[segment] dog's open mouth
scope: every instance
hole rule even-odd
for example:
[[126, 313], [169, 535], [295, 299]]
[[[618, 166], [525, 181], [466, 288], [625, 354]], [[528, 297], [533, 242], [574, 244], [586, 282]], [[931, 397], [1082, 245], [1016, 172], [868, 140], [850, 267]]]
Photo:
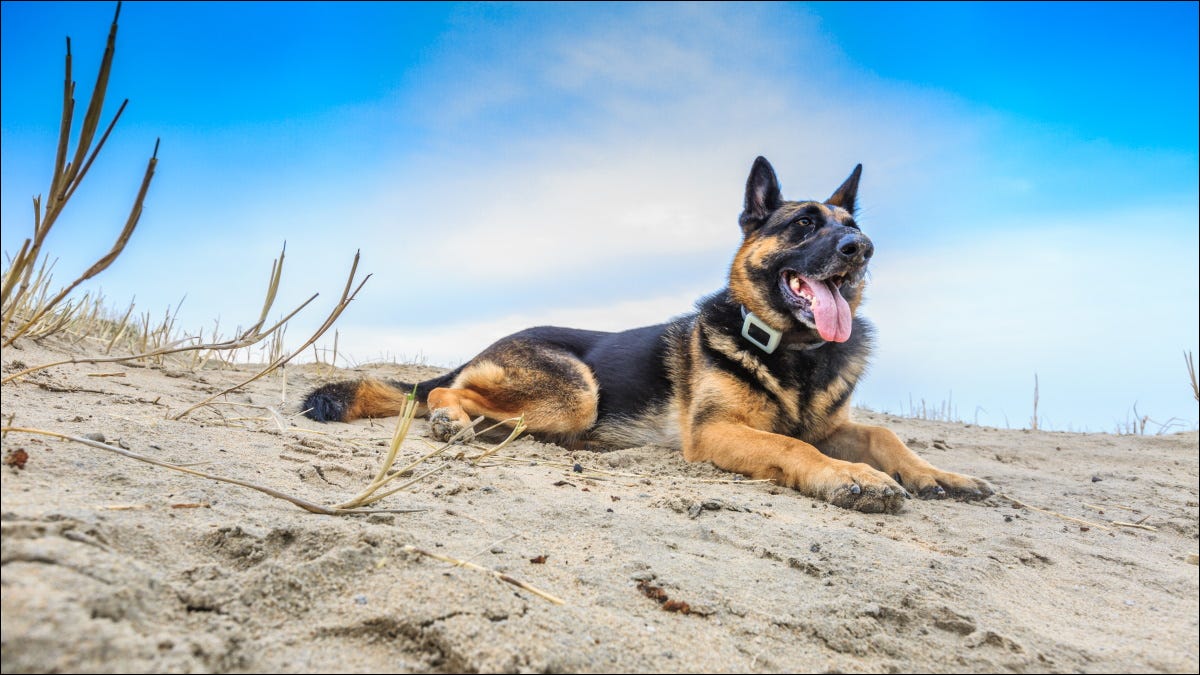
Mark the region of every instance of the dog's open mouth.
[[801, 322], [816, 328], [822, 339], [832, 342], [844, 342], [850, 338], [853, 317], [850, 307], [840, 291], [840, 286], [847, 281], [846, 275], [838, 275], [821, 280], [806, 277], [793, 270], [784, 270], [781, 276], [780, 285], [785, 299], [791, 306], [793, 315]]

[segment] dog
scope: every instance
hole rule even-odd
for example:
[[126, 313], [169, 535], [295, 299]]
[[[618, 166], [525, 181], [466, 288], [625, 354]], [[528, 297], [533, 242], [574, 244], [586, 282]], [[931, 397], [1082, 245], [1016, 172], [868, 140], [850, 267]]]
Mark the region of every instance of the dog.
[[[733, 259], [726, 288], [699, 301], [694, 312], [662, 324], [615, 333], [554, 327], [535, 327], [501, 339], [455, 370], [415, 385], [416, 396], [436, 438], [446, 441], [470, 425], [476, 415], [500, 421], [523, 416], [528, 430], [543, 438], [593, 447], [619, 448], [652, 444], [680, 448], [687, 461], [707, 461], [724, 470], [774, 482], [841, 507], [867, 512], [897, 512], [908, 497], [982, 499], [994, 492], [985, 480], [940, 470], [916, 455], [891, 430], [850, 421], [850, 397], [865, 369], [873, 338], [873, 325], [857, 314], [874, 245], [854, 221], [861, 165], [824, 201], [784, 201], [775, 171], [766, 158], [758, 157], [751, 168], [739, 223], [744, 238]], [[365, 380], [326, 384], [309, 393], [303, 404], [307, 416], [321, 422], [398, 415], [414, 384]]]

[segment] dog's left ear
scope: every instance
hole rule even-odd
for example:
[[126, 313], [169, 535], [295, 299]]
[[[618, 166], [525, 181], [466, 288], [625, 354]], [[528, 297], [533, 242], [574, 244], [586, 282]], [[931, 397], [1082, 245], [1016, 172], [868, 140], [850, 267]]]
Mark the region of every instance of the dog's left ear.
[[753, 165], [746, 186], [744, 209], [739, 218], [739, 223], [746, 236], [763, 224], [772, 212], [776, 210], [782, 203], [781, 193], [777, 177], [771, 164], [763, 157], [759, 155]]
[[857, 207], [856, 202], [857, 192], [862, 170], [862, 165], [858, 164], [850, 175], [846, 180], [833, 194], [825, 203], [829, 205], [840, 207], [848, 211], [851, 215], [855, 215]]

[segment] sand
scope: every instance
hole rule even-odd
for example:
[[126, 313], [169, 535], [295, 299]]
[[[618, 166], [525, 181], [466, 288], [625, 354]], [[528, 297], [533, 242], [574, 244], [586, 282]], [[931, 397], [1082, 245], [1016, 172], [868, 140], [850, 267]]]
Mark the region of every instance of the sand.
[[[384, 501], [382, 507], [421, 511], [353, 516], [318, 516], [256, 491], [169, 471], [75, 443], [13, 432], [2, 439], [3, 456], [27, 453], [25, 467], [2, 466], [2, 667], [7, 672], [329, 672], [913, 671], [1194, 672], [1198, 671], [1198, 439], [1196, 431], [1159, 436], [1035, 432], [922, 421], [856, 410], [857, 419], [890, 426], [918, 452], [942, 468], [985, 477], [1011, 498], [1091, 524], [1019, 507], [998, 496], [979, 503], [912, 500], [899, 515], [865, 515], [833, 507], [770, 484], [736, 480], [709, 465], [687, 464], [677, 451], [649, 446], [600, 454], [522, 439], [500, 453], [514, 459], [479, 463], [453, 458], [441, 472]], [[177, 366], [75, 365], [54, 368], [1, 389], [5, 422], [73, 434], [101, 434], [106, 442], [163, 460], [255, 482], [326, 505], [345, 500], [370, 481], [396, 420], [323, 425], [292, 415], [283, 429], [261, 408], [207, 407], [178, 422], [167, 418], [246, 375], [246, 368], [193, 372]], [[367, 374], [414, 379], [439, 372], [429, 367], [381, 365], [339, 371], [315, 364], [288, 367], [284, 414], [294, 414], [300, 396], [315, 384]], [[565, 600], [561, 607], [483, 573], [405, 550], [406, 545], [475, 563], [514, 577]], [[3, 351], [3, 372], [52, 360], [77, 348], [30, 343]], [[228, 397], [228, 401], [278, 407], [283, 393], [281, 377], [271, 377]], [[402, 452], [409, 459], [428, 451], [426, 423], [419, 419]], [[1112, 521], [1136, 522], [1154, 529], [1114, 526]]]

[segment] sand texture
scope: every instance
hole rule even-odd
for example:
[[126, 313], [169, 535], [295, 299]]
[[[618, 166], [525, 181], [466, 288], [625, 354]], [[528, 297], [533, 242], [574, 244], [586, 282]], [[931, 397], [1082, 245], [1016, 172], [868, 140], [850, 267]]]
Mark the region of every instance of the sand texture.
[[[919, 453], [941, 468], [986, 477], [1005, 495], [1090, 524], [1016, 506], [998, 495], [980, 503], [912, 500], [899, 515], [865, 515], [836, 508], [770, 484], [742, 481], [709, 465], [687, 464], [676, 450], [646, 447], [604, 453], [575, 451], [523, 438], [487, 462], [433, 459], [420, 470], [448, 466], [380, 506], [418, 512], [344, 516], [316, 515], [260, 492], [173, 472], [69, 441], [16, 433], [2, 439], [6, 459], [26, 452], [25, 467], [2, 466], [2, 664], [4, 672], [474, 672], [780, 672], [835, 671], [1194, 672], [1198, 671], [1198, 439], [1195, 431], [1156, 437], [1001, 430], [856, 412], [856, 418], [890, 426]], [[4, 423], [77, 435], [101, 434], [105, 442], [162, 460], [261, 484], [325, 505], [347, 500], [370, 481], [395, 427], [394, 419], [323, 425], [292, 415], [283, 429], [263, 407], [210, 406], [176, 422], [168, 417], [253, 372], [246, 368], [191, 371], [177, 366], [76, 364], [46, 370], [2, 389]], [[288, 367], [284, 415], [295, 414], [301, 394], [321, 382], [364, 375], [419, 378], [439, 372], [429, 367], [382, 365], [343, 371], [308, 365]], [[492, 568], [565, 600], [561, 607], [486, 574], [404, 549], [407, 545]], [[3, 372], [77, 353], [61, 346], [28, 344], [3, 351]], [[272, 375], [227, 400], [280, 408], [282, 380]], [[405, 460], [428, 452], [427, 424], [419, 419], [401, 451]], [[1112, 525], [1117, 520], [1154, 529]]]

